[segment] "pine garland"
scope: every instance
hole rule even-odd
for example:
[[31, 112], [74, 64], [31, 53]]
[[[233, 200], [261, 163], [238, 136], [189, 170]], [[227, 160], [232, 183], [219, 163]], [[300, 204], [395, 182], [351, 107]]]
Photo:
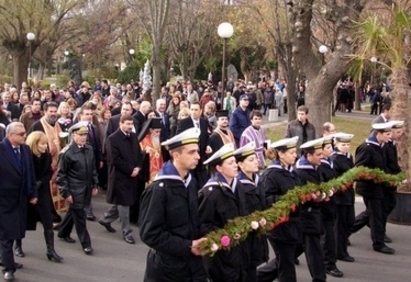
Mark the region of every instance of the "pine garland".
[[339, 177], [324, 183], [318, 184], [309, 183], [303, 186], [300, 186], [290, 190], [269, 208], [263, 211], [257, 211], [249, 215], [241, 217], [237, 217], [228, 221], [224, 228], [213, 231], [206, 235], [207, 240], [200, 246], [204, 254], [212, 255], [220, 249], [228, 249], [236, 245], [245, 240], [250, 232], [256, 232], [263, 234], [281, 224], [288, 221], [290, 212], [295, 211], [298, 205], [311, 200], [320, 201], [327, 201], [336, 192], [341, 191], [345, 191], [353, 186], [354, 181], [363, 180], [368, 180], [377, 183], [386, 183], [393, 187], [397, 185], [405, 178], [402, 173], [395, 175], [387, 174], [379, 169], [372, 169], [364, 167], [354, 167]]

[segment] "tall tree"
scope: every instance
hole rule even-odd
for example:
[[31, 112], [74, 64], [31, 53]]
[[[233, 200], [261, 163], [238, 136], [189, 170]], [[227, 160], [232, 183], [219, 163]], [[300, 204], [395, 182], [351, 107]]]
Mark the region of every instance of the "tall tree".
[[[170, 42], [170, 46], [184, 79], [193, 80], [196, 69], [202, 62], [209, 53], [210, 46], [214, 42], [216, 30], [216, 26], [219, 24], [218, 20], [221, 16], [220, 9], [216, 9], [220, 4], [219, 0], [176, 0], [170, 8], [170, 17], [169, 21], [170, 27], [167, 31], [167, 42]], [[212, 9], [213, 13], [208, 12]]]
[[[410, 134], [411, 130], [411, 118], [410, 114], [411, 110], [410, 70], [409, 66], [410, 62], [411, 49], [409, 43], [411, 39], [411, 7], [408, 1], [399, 2], [386, 9], [384, 13], [379, 13], [368, 16], [358, 24], [358, 53], [353, 56], [353, 63], [355, 68], [361, 69], [365, 61], [367, 61], [373, 56], [379, 59], [377, 63], [382, 65], [392, 71], [391, 82], [392, 90], [390, 94], [392, 101], [393, 119], [405, 121], [404, 133], [398, 143], [397, 147], [400, 166], [405, 174], [407, 179], [410, 179], [410, 170], [411, 166], [410, 151], [411, 138]], [[409, 192], [411, 191], [411, 184], [408, 180], [408, 183], [403, 183], [400, 188]]]
[[[21, 83], [27, 80], [28, 68], [29, 62], [32, 55], [35, 51], [49, 36], [51, 32], [57, 28], [66, 18], [68, 14], [74, 9], [85, 3], [87, 0], [58, 0], [38, 1], [16, 0], [0, 0], [0, 20], [2, 24], [0, 27], [0, 35], [1, 45], [6, 48], [12, 57], [13, 63], [13, 74], [14, 82], [17, 87], [21, 87]], [[35, 39], [29, 42], [26, 35], [31, 32], [35, 35]]]
[[138, 14], [142, 24], [148, 34], [153, 45], [152, 55], [153, 81], [153, 88], [152, 95], [153, 101], [157, 100], [159, 96], [161, 83], [161, 48], [164, 42], [164, 37], [167, 27], [171, 0], [127, 0], [134, 13]]
[[[333, 97], [333, 91], [335, 86], [338, 81], [346, 72], [348, 68], [348, 60], [347, 55], [353, 53], [353, 36], [355, 29], [353, 22], [357, 21], [365, 6], [366, 0], [345, 0], [339, 1], [329, 0], [325, 0], [321, 2], [312, 0], [288, 1], [289, 10], [291, 15], [290, 22], [293, 29], [292, 47], [293, 55], [293, 60], [306, 76], [309, 81], [305, 101], [310, 110], [311, 121], [312, 121], [317, 130], [317, 134], [320, 135], [323, 123], [331, 119], [331, 104]], [[336, 41], [331, 43], [325, 38], [315, 38], [316, 30], [320, 25], [319, 18], [326, 22], [331, 23], [334, 29]], [[324, 66], [319, 53], [318, 48], [320, 44], [325, 44], [329, 49]], [[322, 7], [322, 9], [317, 9], [317, 7]]]

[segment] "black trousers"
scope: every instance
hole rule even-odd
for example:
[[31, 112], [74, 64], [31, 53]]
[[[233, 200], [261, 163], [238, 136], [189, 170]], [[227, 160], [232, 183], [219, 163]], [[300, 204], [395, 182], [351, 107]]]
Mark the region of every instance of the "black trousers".
[[269, 241], [273, 248], [276, 255], [277, 266], [278, 274], [278, 280], [281, 282], [297, 282], [295, 266], [296, 250], [297, 244], [290, 244], [269, 239]]
[[76, 229], [77, 235], [81, 244], [83, 248], [91, 247], [91, 240], [88, 231], [86, 227], [86, 214], [84, 209], [73, 209], [70, 207], [64, 218], [60, 225], [58, 233], [58, 237], [61, 238], [69, 237], [74, 225]]
[[350, 229], [352, 228], [355, 218], [355, 211], [353, 205], [337, 205], [336, 212], [335, 232], [334, 233], [335, 235], [336, 253], [337, 258], [341, 258], [349, 256], [347, 249], [348, 249], [347, 242], [348, 238], [350, 234]]
[[322, 244], [323, 248], [324, 260], [324, 264], [326, 269], [335, 269], [336, 267], [336, 252], [335, 237], [334, 230], [335, 220], [333, 219], [325, 219], [327, 220], [323, 220], [324, 229], [324, 233], [321, 237]]
[[324, 264], [323, 256], [323, 252], [321, 244], [320, 235], [311, 234], [303, 233], [303, 242], [306, 259], [311, 276], [313, 282], [326, 282], [326, 274]]
[[12, 249], [14, 240], [0, 240], [0, 247], [1, 259], [4, 266], [3, 272], [10, 271], [14, 272], [16, 271], [14, 258], [13, 247]]
[[397, 203], [396, 197], [394, 192], [392, 191], [386, 191], [385, 193], [384, 191], [383, 210], [383, 214], [384, 230], [384, 234], [386, 234], [386, 227], [387, 219], [389, 215], [395, 207]]
[[367, 225], [369, 225], [369, 218], [370, 216], [368, 208], [368, 200], [367, 202], [363, 196], [363, 200], [366, 207], [366, 210], [362, 212], [358, 215], [356, 216], [353, 224], [351, 228], [350, 229], [350, 234], [354, 233], [358, 231]]
[[379, 248], [385, 246], [384, 239], [385, 234], [384, 213], [384, 205], [383, 203], [384, 199], [380, 199], [370, 198], [364, 197], [364, 203], [366, 203], [367, 208], [369, 216], [369, 223], [371, 231], [371, 237], [373, 244], [374, 249]]

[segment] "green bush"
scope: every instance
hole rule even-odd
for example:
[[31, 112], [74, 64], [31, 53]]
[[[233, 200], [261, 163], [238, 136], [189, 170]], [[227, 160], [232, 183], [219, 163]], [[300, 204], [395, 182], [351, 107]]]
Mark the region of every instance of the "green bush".
[[138, 63], [132, 62], [122, 71], [118, 74], [117, 81], [118, 83], [125, 84], [130, 83], [131, 80], [138, 81], [139, 79], [139, 75], [140, 69], [137, 64]]

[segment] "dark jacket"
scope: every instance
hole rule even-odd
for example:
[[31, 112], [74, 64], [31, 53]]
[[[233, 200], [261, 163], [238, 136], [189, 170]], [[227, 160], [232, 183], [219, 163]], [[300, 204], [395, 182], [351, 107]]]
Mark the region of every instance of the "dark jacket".
[[[246, 215], [244, 187], [234, 179], [233, 183], [230, 187], [217, 173], [199, 192], [199, 199], [200, 203], [199, 210], [200, 222], [205, 225], [207, 233], [223, 227], [229, 220], [239, 216]], [[244, 242], [228, 250], [220, 250], [211, 257], [203, 257], [205, 267], [209, 277], [213, 281], [226, 281], [245, 282], [249, 258], [247, 244]], [[234, 194], [231, 187], [235, 188]]]
[[145, 122], [147, 121], [146, 117], [141, 111], [137, 111], [137, 112], [133, 114], [133, 118], [135, 119], [135, 127], [139, 130], [135, 133], [139, 134], [141, 131]]
[[148, 255], [144, 282], [155, 282], [159, 281], [170, 282], [180, 281], [184, 282], [199, 281], [207, 281], [206, 275], [203, 266], [201, 257], [192, 255], [190, 249], [193, 240], [199, 239], [205, 232], [200, 230], [200, 223], [198, 213], [198, 205], [197, 184], [190, 174], [184, 183], [172, 163], [167, 162], [159, 172], [157, 177], [153, 182], [143, 193], [140, 208], [140, 214], [139, 223], [141, 240], [151, 248]]
[[[162, 114], [164, 115], [164, 119], [161, 120], [161, 124], [160, 141], [163, 142], [167, 140], [171, 137], [170, 134], [170, 119], [169, 115], [165, 112]], [[157, 111], [154, 112], [157, 117], [161, 118], [161, 114]]]
[[[242, 184], [244, 188], [245, 200], [245, 205], [246, 213], [250, 214], [256, 211], [262, 211], [266, 209], [266, 200], [264, 191], [261, 186], [258, 186], [259, 180], [258, 174], [255, 174], [255, 179], [251, 180], [241, 172], [240, 172], [238, 176], [238, 181]], [[264, 262], [268, 261], [268, 247], [266, 237], [255, 233], [250, 233], [247, 239], [247, 242], [250, 248], [249, 253], [250, 265], [257, 266]]]
[[26, 224], [27, 206], [28, 199], [37, 196], [36, 185], [34, 170], [29, 147], [23, 144], [20, 148], [22, 163], [19, 164], [9, 140], [6, 137], [0, 144], [0, 177], [1, 181], [0, 190], [0, 240], [9, 240], [20, 239], [25, 237]]
[[28, 204], [27, 223], [27, 230], [36, 230], [36, 223], [41, 221], [45, 229], [52, 229], [53, 225], [53, 214], [58, 218], [60, 217], [55, 210], [52, 200], [49, 183], [53, 173], [51, 167], [52, 158], [50, 153], [46, 152], [38, 157], [32, 154], [33, 161], [35, 174], [38, 198], [38, 201], [36, 205]]
[[96, 168], [99, 168], [100, 162], [104, 161], [103, 160], [102, 152], [103, 152], [100, 135], [101, 134], [98, 127], [94, 124], [90, 124], [87, 139], [87, 143], [92, 147], [94, 155], [96, 166]]
[[[390, 140], [387, 144], [384, 145], [383, 150], [385, 152], [386, 164], [386, 172], [392, 174], [397, 174], [401, 172], [402, 171], [399, 165], [398, 160], [398, 154], [396, 146], [395, 141]], [[395, 192], [396, 190], [396, 186], [390, 186], [386, 184], [386, 192]]]
[[238, 143], [244, 130], [249, 126], [251, 125], [250, 115], [250, 111], [248, 110], [242, 111], [241, 107], [237, 107], [232, 114], [232, 115], [229, 122], [230, 131], [231, 130], [236, 140], [238, 146]]
[[131, 133], [130, 137], [127, 137], [119, 128], [117, 131], [108, 137], [107, 142], [108, 164], [109, 175], [107, 189], [107, 202], [111, 204], [127, 206], [133, 205], [137, 199], [137, 192], [138, 176], [134, 177], [130, 177], [135, 167], [142, 168], [142, 153], [135, 133]]
[[64, 198], [71, 196], [73, 197], [73, 204], [71, 204], [71, 208], [76, 209], [81, 209], [91, 201], [91, 193], [93, 188], [97, 188], [98, 182], [98, 177], [96, 169], [93, 151], [91, 146], [87, 145], [81, 148], [73, 142], [64, 148], [60, 153], [59, 158], [57, 178], [57, 184]]
[[[337, 177], [337, 174], [334, 168], [334, 166], [333, 162], [329, 159], [323, 159], [321, 160], [321, 164], [319, 167], [320, 172], [323, 182], [327, 182]], [[324, 203], [322, 209], [323, 220], [334, 220], [336, 217], [336, 205], [335, 198], [331, 197], [329, 201], [325, 202]]]
[[304, 125], [297, 119], [288, 123], [286, 131], [285, 138], [289, 138], [297, 136], [299, 137], [297, 144], [297, 154], [301, 156], [301, 149], [299, 149], [302, 144], [308, 141], [314, 140], [316, 137], [316, 133], [314, 125], [312, 124], [307, 120], [305, 124]]
[[[114, 116], [109, 119], [106, 132], [104, 132], [105, 135], [106, 133], [106, 138], [115, 132], [119, 127], [121, 115], [119, 114]], [[137, 136], [141, 130], [140, 129], [139, 124], [135, 118], [134, 119], [134, 126]], [[102, 134], [104, 133], [103, 132], [99, 132]]]
[[[279, 161], [274, 161], [264, 172], [261, 177], [260, 184], [264, 189], [267, 200], [267, 206], [270, 206], [276, 202], [289, 191], [300, 185], [300, 180], [295, 170], [282, 167]], [[269, 237], [277, 241], [284, 242], [291, 244], [296, 244], [300, 242], [299, 217], [299, 209], [298, 209], [290, 214], [290, 221], [280, 225], [268, 233]]]
[[[378, 168], [384, 171], [388, 170], [387, 169], [386, 162], [386, 155], [383, 150], [381, 146], [377, 141], [374, 135], [373, 134], [362, 144], [356, 149], [355, 166], [363, 166], [374, 169], [374, 168]], [[365, 197], [372, 198], [376, 198], [380, 199], [383, 198], [383, 194], [384, 184], [375, 183], [371, 180], [367, 181], [356, 181], [356, 192], [361, 195]]]
[[[330, 157], [334, 164], [334, 168], [336, 172], [337, 176], [340, 176], [349, 170], [354, 167], [353, 160], [351, 154], [345, 154], [341, 153], [338, 149], [335, 149], [335, 153]], [[333, 197], [337, 205], [354, 205], [355, 199], [355, 193], [354, 189], [350, 187], [350, 188], [345, 191], [338, 191]]]
[[[323, 221], [321, 211], [322, 205], [323, 207], [323, 202], [308, 201], [302, 205], [300, 211], [300, 217], [301, 229], [303, 233], [311, 234], [316, 235], [321, 235], [323, 232]], [[318, 184], [323, 181], [321, 175], [319, 168], [311, 165], [304, 156], [297, 161], [296, 166], [296, 172], [301, 180], [303, 186], [310, 182], [311, 183]]]

